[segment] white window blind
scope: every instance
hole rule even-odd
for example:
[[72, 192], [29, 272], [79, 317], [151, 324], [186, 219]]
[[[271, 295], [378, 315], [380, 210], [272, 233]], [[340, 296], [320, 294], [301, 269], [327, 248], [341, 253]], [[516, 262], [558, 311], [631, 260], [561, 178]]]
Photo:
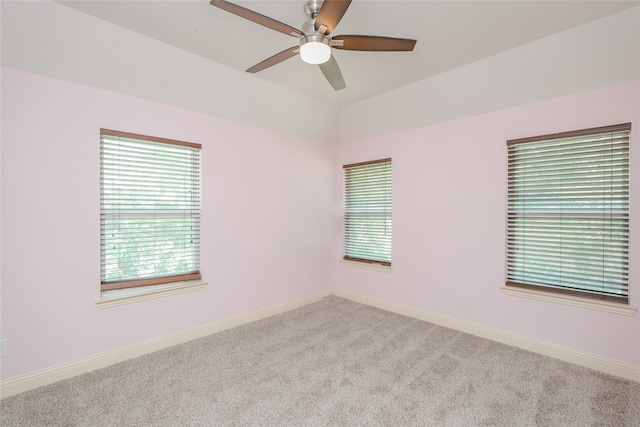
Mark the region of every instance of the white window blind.
[[200, 145], [184, 142], [101, 129], [101, 275], [102, 291], [173, 282], [200, 279]]
[[392, 210], [392, 176], [391, 159], [382, 159], [374, 161], [347, 165], [343, 166], [344, 174], [344, 203], [345, 207], [344, 226], [344, 259], [349, 260], [391, 265]]
[[508, 141], [507, 274], [507, 285], [534, 288], [628, 303], [629, 194], [629, 145], [630, 123], [614, 126]]

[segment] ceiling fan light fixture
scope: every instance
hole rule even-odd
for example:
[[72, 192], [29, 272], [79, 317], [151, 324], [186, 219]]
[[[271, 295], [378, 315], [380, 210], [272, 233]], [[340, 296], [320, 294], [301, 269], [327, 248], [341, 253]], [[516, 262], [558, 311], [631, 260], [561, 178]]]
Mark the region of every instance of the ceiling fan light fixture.
[[330, 38], [320, 34], [313, 35], [309, 35], [301, 38], [300, 43], [300, 56], [303, 61], [310, 64], [321, 64], [327, 62], [331, 56]]

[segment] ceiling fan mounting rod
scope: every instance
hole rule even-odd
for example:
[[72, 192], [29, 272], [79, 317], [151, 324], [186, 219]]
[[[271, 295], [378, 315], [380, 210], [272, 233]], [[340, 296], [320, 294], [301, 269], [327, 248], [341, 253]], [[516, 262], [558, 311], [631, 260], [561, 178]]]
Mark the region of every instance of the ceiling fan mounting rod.
[[315, 19], [322, 5], [323, 1], [324, 0], [310, 0], [305, 3], [304, 8], [305, 13], [313, 19]]
[[301, 28], [302, 32], [307, 36], [313, 36], [318, 34], [323, 35], [326, 33], [327, 28], [323, 25], [316, 31], [315, 24], [316, 18], [323, 3], [323, 0], [310, 0], [305, 3], [304, 10], [306, 14], [311, 18], [304, 22]]

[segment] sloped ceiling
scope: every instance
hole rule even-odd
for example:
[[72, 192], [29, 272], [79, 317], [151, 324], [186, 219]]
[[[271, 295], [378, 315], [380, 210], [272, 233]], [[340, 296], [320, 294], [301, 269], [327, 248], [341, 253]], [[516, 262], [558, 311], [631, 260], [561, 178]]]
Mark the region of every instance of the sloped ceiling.
[[[417, 43], [413, 52], [363, 52], [334, 50], [334, 55], [340, 66], [347, 85], [346, 89], [336, 92], [327, 83], [317, 66], [307, 64], [295, 57], [256, 74], [255, 78], [266, 80], [336, 106], [344, 106], [435, 75], [594, 20], [638, 4], [630, 1], [379, 1], [354, 0], [333, 34], [364, 34], [416, 39]], [[244, 70], [285, 49], [298, 44], [298, 39], [277, 32], [210, 5], [207, 0], [189, 1], [74, 1], [59, 1], [67, 6], [240, 71]], [[300, 29], [307, 17], [303, 10], [305, 0], [271, 1], [249, 1], [239, 0], [237, 4]]]
[[[418, 39], [415, 51], [402, 53], [334, 51], [348, 87], [335, 93], [316, 66], [307, 65], [295, 57], [254, 75], [243, 70], [278, 52], [297, 43], [295, 39], [240, 18], [210, 5], [207, 0], [83, 1], [0, 1], [2, 41], [1, 57], [3, 66], [56, 78], [331, 143], [347, 142], [596, 88], [640, 78], [640, 1], [353, 1], [334, 34], [370, 34]], [[298, 28], [304, 20], [303, 0], [236, 2], [241, 5]]]

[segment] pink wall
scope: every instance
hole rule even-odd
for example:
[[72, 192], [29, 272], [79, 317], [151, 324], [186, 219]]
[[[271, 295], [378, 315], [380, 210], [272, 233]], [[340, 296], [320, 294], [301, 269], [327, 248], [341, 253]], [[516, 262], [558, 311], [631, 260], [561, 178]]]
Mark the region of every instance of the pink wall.
[[[505, 232], [506, 140], [510, 139], [613, 124], [632, 122], [632, 180], [631, 267], [630, 288], [632, 305], [640, 306], [640, 187], [636, 176], [640, 166], [640, 82], [610, 88], [436, 125], [339, 146], [338, 165], [387, 157], [393, 158], [393, 271], [389, 273], [366, 270], [342, 264], [337, 267], [336, 287], [554, 343], [640, 366], [640, 312], [631, 317], [504, 295], [499, 288], [504, 285]], [[471, 294], [471, 306], [462, 305], [462, 293]], [[342, 173], [337, 167], [337, 194]]]
[[[1, 338], [9, 339], [9, 356], [1, 359], [3, 380], [278, 303], [337, 287], [570, 347], [640, 366], [640, 314], [629, 317], [502, 295], [499, 289], [504, 280], [505, 139], [632, 121], [632, 171], [640, 170], [640, 82], [357, 142], [336, 146], [99, 90], [11, 70], [2, 69], [1, 244]], [[203, 178], [202, 271], [209, 284], [205, 290], [101, 310], [94, 305], [99, 296], [99, 159], [98, 131], [100, 127], [203, 143]], [[394, 169], [394, 272], [384, 273], [351, 267], [337, 262], [340, 256], [341, 164], [392, 156]], [[632, 185], [631, 303], [640, 306], [640, 188]], [[462, 306], [462, 293], [471, 294], [471, 306]]]
[[[327, 290], [333, 282], [335, 261], [333, 249], [337, 234], [334, 207], [335, 146], [111, 93], [7, 69], [2, 69], [2, 204], [1, 337], [9, 342], [9, 356], [2, 359], [2, 378], [9, 378], [264, 307]], [[99, 131], [100, 127], [201, 143], [203, 157], [202, 272], [209, 286], [204, 290], [100, 310], [94, 305], [99, 296], [100, 269], [99, 208]]]

